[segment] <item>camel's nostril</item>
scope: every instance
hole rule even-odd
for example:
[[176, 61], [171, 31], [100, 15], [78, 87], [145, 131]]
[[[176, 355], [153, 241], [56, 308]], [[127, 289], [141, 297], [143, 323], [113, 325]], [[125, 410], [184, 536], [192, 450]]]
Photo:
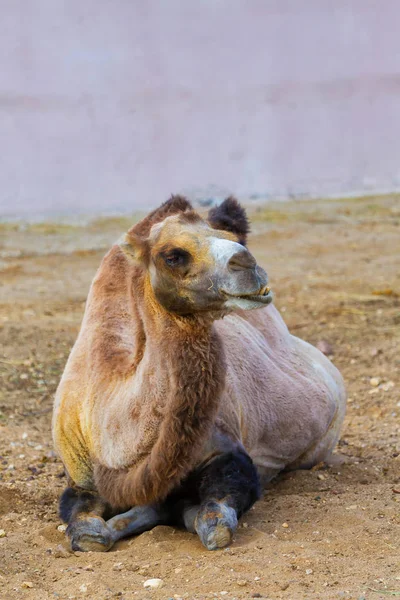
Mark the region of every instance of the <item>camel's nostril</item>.
[[232, 270], [241, 270], [253, 268], [256, 266], [256, 261], [252, 255], [248, 251], [244, 250], [234, 254], [229, 260], [228, 267]]

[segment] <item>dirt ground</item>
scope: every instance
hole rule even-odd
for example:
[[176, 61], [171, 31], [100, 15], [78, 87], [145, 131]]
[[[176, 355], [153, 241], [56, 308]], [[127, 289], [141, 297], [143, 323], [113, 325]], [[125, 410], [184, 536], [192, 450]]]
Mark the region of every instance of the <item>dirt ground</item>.
[[[0, 599], [151, 599], [252, 598], [287, 599], [377, 599], [400, 595], [400, 197], [383, 197], [351, 200], [288, 203], [250, 209], [254, 232], [249, 246], [269, 273], [277, 304], [293, 333], [312, 343], [328, 342], [333, 360], [345, 377], [349, 395], [348, 413], [338, 451], [347, 460], [342, 464], [281, 475], [268, 489], [263, 499], [243, 518], [232, 546], [224, 550], [208, 554], [194, 535], [163, 526], [119, 544], [109, 554], [67, 552], [57, 513], [57, 500], [66, 483], [62, 465], [53, 452], [50, 432], [53, 394], [79, 328], [89, 284], [105, 251], [132, 220], [124, 218], [100, 219], [85, 225], [53, 224], [0, 224], [0, 534]], [[142, 586], [148, 578], [162, 578], [163, 588], [149, 592]]]

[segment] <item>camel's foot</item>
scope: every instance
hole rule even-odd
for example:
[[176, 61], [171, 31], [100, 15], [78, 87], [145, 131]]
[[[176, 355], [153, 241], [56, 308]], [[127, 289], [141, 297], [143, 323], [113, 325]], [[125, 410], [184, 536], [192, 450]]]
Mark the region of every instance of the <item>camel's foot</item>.
[[195, 528], [204, 546], [209, 550], [214, 550], [225, 547], [230, 544], [238, 523], [237, 518], [236, 511], [225, 504], [221, 502], [209, 501], [199, 509], [195, 522]]
[[86, 552], [90, 551], [103, 552], [108, 551], [112, 546], [114, 542], [111, 532], [107, 526], [106, 522], [100, 517], [95, 516], [93, 517], [86, 517], [85, 519], [73, 521], [67, 528], [66, 533], [71, 545], [72, 551], [81, 551]]

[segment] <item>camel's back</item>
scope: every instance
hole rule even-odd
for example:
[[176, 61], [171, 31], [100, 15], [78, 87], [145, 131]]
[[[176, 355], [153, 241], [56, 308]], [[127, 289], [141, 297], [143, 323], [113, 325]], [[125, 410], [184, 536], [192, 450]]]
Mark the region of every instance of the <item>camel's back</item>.
[[282, 468], [293, 461], [315, 441], [323, 436], [339, 409], [343, 409], [345, 402], [345, 393], [342, 377], [334, 365], [315, 347], [291, 335], [276, 308], [272, 304], [266, 308], [250, 312], [242, 312], [229, 315], [215, 325], [224, 343], [228, 369], [226, 390], [221, 405], [221, 418], [233, 434], [238, 436], [256, 461], [259, 454], [269, 454], [269, 462], [276, 462]]

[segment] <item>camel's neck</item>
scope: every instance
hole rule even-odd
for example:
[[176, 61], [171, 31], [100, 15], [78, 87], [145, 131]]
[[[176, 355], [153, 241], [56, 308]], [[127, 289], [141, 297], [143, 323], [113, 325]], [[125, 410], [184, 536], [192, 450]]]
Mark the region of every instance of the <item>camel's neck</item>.
[[160, 376], [167, 383], [166, 396], [162, 420], [157, 440], [151, 452], [151, 463], [152, 481], [165, 488], [153, 491], [155, 497], [163, 493], [188, 473], [195, 463], [216, 416], [225, 379], [226, 370], [222, 344], [213, 326], [211, 318], [197, 317], [176, 317], [163, 310], [154, 298], [149, 282], [144, 281], [143, 290], [144, 294], [142, 298], [136, 298], [143, 325], [145, 340], [144, 361], [156, 368], [155, 377]]
[[[140, 326], [135, 328], [138, 347], [137, 355], [147, 355], [153, 363], [157, 362], [161, 368], [165, 367], [175, 373], [182, 369], [191, 378], [196, 372], [199, 378], [211, 368], [209, 363], [217, 360], [221, 366], [224, 365], [222, 345], [213, 328], [213, 320], [207, 316], [189, 316], [181, 317], [172, 314], [163, 309], [155, 298], [149, 280], [144, 278], [140, 286], [135, 286], [132, 292], [132, 304], [137, 307], [137, 315], [140, 321]], [[191, 363], [191, 369], [186, 368]]]

